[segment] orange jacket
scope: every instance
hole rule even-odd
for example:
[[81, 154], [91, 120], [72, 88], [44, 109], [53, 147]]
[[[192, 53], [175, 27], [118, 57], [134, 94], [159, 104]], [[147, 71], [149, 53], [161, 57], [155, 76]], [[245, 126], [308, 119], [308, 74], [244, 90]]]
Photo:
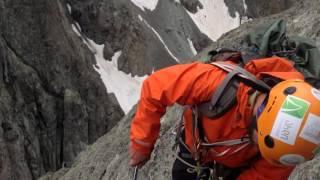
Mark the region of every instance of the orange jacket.
[[[177, 65], [165, 68], [154, 73], [145, 80], [142, 87], [141, 97], [138, 105], [136, 114], [131, 125], [131, 132], [130, 137], [132, 146], [135, 150], [145, 154], [151, 153], [155, 142], [158, 137], [160, 128], [160, 118], [166, 112], [166, 107], [177, 103], [181, 105], [193, 105], [208, 101], [227, 73], [213, 65], [194, 62], [196, 63]], [[250, 87], [241, 83], [237, 92], [237, 104], [221, 117], [214, 120], [202, 117], [201, 121], [204, 133], [209, 142], [214, 142], [240, 138], [248, 134], [247, 130], [252, 116], [252, 107], [248, 103]], [[302, 74], [296, 71], [290, 61], [277, 57], [255, 60], [246, 65], [245, 69], [260, 78], [266, 75], [274, 76], [282, 79], [303, 78]], [[250, 168], [245, 171], [240, 175], [239, 179], [286, 179], [293, 168], [285, 168], [275, 167], [261, 158], [250, 163]], [[205, 160], [209, 161], [214, 160], [229, 167], [238, 167], [243, 165], [247, 165], [249, 161], [259, 153], [255, 145], [250, 145], [234, 154], [228, 153], [221, 157], [216, 157], [209, 153]], [[184, 115], [185, 121], [185, 129], [186, 143], [191, 150], [193, 141], [192, 130], [191, 111], [186, 111]], [[223, 152], [228, 147], [216, 147], [213, 149], [217, 152]], [[238, 145], [231, 148], [237, 149], [242, 145]]]

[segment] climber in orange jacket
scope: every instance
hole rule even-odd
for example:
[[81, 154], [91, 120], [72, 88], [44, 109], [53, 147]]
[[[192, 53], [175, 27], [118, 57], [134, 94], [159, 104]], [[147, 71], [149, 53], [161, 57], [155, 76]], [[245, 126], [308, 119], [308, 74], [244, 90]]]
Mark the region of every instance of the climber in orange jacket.
[[[311, 159], [313, 155], [312, 151], [318, 147], [315, 132], [312, 133], [310, 116], [320, 121], [320, 92], [303, 81], [303, 75], [294, 69], [292, 62], [278, 57], [273, 57], [264, 59], [252, 60], [243, 67], [258, 79], [269, 77], [282, 81], [272, 87], [270, 93], [260, 92], [244, 83], [240, 82], [236, 92], [236, 103], [220, 116], [212, 119], [204, 116], [198, 116], [203, 138], [207, 144], [219, 142], [217, 146], [201, 149], [194, 144], [199, 141], [194, 130], [192, 107], [184, 112], [184, 122], [183, 141], [184, 146], [180, 144], [180, 152], [173, 166], [172, 175], [173, 179], [195, 179], [199, 176], [199, 172], [190, 170], [189, 165], [197, 166], [200, 158], [201, 168], [205, 169], [207, 165], [211, 163], [220, 164], [228, 168], [236, 168], [241, 169], [237, 179], [287, 179], [295, 164]], [[142, 90], [136, 113], [131, 125], [130, 144], [130, 166], [142, 166], [148, 161], [159, 134], [160, 126], [160, 119], [166, 111], [166, 107], [171, 106], [176, 103], [193, 107], [204, 102], [208, 102], [226, 77], [228, 73], [221, 68], [208, 64], [196, 62], [188, 64], [175, 65], [158, 71], [149, 76], [143, 83]], [[301, 112], [296, 109], [292, 112], [286, 111], [291, 102], [304, 108]], [[225, 64], [235, 64], [230, 61], [226, 61]]]

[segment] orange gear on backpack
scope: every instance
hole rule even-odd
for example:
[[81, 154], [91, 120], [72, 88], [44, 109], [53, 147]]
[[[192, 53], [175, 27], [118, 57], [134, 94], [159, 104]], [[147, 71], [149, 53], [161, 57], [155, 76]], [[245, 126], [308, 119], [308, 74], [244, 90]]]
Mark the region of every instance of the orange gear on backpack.
[[285, 165], [295, 165], [303, 162], [312, 159], [316, 153], [320, 151], [320, 91], [314, 88], [304, 81], [295, 79], [281, 82], [272, 88], [269, 94], [267, 105], [258, 119], [257, 125], [258, 135], [258, 143], [260, 151], [263, 157], [272, 164]]

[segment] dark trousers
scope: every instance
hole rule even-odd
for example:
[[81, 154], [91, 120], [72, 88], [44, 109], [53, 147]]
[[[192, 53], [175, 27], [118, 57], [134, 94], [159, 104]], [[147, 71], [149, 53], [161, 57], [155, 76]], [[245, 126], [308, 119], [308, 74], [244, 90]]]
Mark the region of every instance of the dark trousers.
[[[208, 168], [201, 170], [200, 175], [200, 177], [197, 176], [197, 172], [194, 171], [194, 169], [185, 164], [178, 159], [176, 159], [173, 165], [172, 172], [172, 180], [205, 180], [209, 179], [210, 173], [210, 171], [209, 166], [211, 169], [216, 168], [216, 172], [219, 174], [215, 174], [215, 176], [224, 177], [221, 179], [226, 180], [232, 180], [236, 179], [243, 169], [244, 168], [228, 168], [222, 165], [216, 164], [216, 166], [214, 167], [209, 165]], [[196, 166], [196, 162], [195, 161], [192, 157], [189, 151], [181, 144], [179, 144], [179, 151], [178, 156], [188, 163], [193, 165]]]
[[[195, 170], [182, 162], [178, 159], [176, 159], [173, 165], [172, 172], [172, 180], [198, 180], [202, 179], [204, 180], [208, 179], [210, 172], [209, 168], [201, 171], [200, 173], [200, 177], [197, 176], [197, 172], [195, 172]], [[181, 144], [179, 144], [179, 151], [178, 156], [188, 163], [193, 165], [196, 166], [196, 162], [195, 161], [192, 157], [189, 151]]]

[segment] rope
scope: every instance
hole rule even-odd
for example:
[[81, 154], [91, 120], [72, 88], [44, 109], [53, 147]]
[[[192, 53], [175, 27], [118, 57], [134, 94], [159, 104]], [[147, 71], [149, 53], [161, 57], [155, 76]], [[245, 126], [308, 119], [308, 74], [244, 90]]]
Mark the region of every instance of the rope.
[[230, 146], [237, 145], [250, 142], [250, 138], [246, 137], [243, 138], [230, 140], [222, 141], [211, 143], [201, 143], [201, 146], [209, 147], [222, 146]]

